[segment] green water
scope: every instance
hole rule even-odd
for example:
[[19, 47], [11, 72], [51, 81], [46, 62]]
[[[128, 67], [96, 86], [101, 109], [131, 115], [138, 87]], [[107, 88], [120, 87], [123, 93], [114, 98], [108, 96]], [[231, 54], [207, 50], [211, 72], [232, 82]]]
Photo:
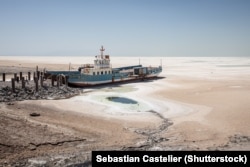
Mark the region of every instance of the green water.
[[134, 100], [128, 98], [115, 96], [113, 96], [105, 98], [108, 99], [110, 101], [121, 103], [126, 104], [137, 104], [138, 102]]

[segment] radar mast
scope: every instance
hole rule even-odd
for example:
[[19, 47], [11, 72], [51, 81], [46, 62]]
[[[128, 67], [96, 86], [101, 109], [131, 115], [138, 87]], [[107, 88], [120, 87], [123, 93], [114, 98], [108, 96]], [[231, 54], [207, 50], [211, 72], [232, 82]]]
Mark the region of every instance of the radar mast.
[[100, 50], [101, 52], [101, 59], [103, 59], [103, 53], [105, 50], [102, 45]]

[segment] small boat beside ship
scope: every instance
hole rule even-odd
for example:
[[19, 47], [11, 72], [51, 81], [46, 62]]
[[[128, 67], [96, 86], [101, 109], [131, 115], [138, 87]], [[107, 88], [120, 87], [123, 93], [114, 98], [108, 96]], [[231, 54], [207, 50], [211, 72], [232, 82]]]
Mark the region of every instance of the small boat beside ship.
[[52, 75], [56, 76], [61, 75], [66, 76], [68, 84], [74, 86], [82, 87], [87, 86], [91, 86], [103, 84], [114, 83], [120, 82], [131, 81], [140, 79], [144, 79], [156, 77], [162, 72], [162, 66], [156, 67], [144, 67], [141, 65], [135, 65], [116, 68], [112, 68], [111, 64], [110, 63], [110, 57], [109, 55], [105, 55], [102, 53], [106, 50], [102, 46], [100, 50], [101, 54], [97, 56], [95, 56], [94, 64], [85, 64], [79, 67], [77, 71], [46, 71], [46, 75], [49, 76], [53, 76]]

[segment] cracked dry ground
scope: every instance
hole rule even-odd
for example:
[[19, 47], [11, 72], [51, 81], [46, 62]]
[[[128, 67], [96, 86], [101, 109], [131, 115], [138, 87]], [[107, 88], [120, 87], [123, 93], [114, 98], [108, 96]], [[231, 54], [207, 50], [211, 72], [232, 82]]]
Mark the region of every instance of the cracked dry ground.
[[[124, 130], [124, 128], [119, 123], [115, 121], [89, 117], [78, 113], [57, 110], [48, 108], [45, 106], [41, 106], [30, 104], [24, 104], [16, 102], [10, 105], [0, 103], [0, 166], [24, 166], [31, 165], [34, 160], [37, 164], [40, 157], [39, 165], [45, 164], [48, 166], [62, 166], [76, 164], [90, 161], [91, 157], [91, 151], [99, 149], [118, 149], [132, 141], [138, 136], [132, 132]], [[41, 115], [37, 117], [31, 117], [29, 114], [34, 112], [40, 113]]]

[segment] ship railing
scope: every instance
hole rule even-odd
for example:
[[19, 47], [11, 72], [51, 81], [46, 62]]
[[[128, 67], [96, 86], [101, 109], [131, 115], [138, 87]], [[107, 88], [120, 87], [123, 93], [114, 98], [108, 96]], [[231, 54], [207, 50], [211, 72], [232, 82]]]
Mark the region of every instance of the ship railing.
[[94, 68], [94, 64], [82, 64], [81, 67], [86, 68]]
[[102, 64], [104, 65], [95, 65], [94, 68], [96, 69], [100, 69], [111, 68], [111, 66], [110, 65], [106, 65]]

